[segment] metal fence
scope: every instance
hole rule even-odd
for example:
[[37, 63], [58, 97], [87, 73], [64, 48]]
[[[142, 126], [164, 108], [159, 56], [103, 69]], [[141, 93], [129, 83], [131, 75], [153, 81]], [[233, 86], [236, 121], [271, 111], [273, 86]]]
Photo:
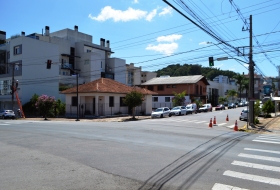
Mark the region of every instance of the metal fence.
[[[114, 104], [114, 106], [110, 107], [109, 103], [98, 103], [97, 105], [98, 109], [96, 109], [96, 104], [91, 103], [87, 103], [85, 104], [80, 104], [78, 110], [80, 119], [81, 118], [94, 117], [107, 116], [126, 115], [131, 115], [132, 113], [132, 109], [131, 109], [127, 106], [122, 106], [119, 104]], [[66, 107], [66, 117], [76, 117], [77, 115], [77, 108], [78, 107], [67, 104]], [[144, 103], [140, 106], [137, 106], [135, 110], [135, 115], [146, 115], [146, 106]]]

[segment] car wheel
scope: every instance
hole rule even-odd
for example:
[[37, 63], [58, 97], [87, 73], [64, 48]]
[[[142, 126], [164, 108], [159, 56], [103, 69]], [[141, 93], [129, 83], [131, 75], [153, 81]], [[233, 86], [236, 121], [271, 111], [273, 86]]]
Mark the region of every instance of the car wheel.
[[160, 118], [163, 118], [163, 114], [162, 115], [161, 113]]
[[14, 115], [12, 118], [13, 119], [15, 119]]
[[169, 114], [169, 117], [173, 116], [171, 115], [173, 114]]
[[181, 112], [179, 112], [179, 116], [181, 116]]

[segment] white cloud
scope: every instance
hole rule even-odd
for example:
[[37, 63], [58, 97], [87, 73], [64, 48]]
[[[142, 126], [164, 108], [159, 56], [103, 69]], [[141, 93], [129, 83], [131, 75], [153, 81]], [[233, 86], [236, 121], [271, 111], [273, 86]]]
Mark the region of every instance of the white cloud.
[[135, 4], [140, 2], [137, 0], [133, 0], [133, 4], [134, 2]]
[[162, 12], [159, 13], [159, 16], [162, 16], [168, 14], [172, 14], [172, 9], [173, 11], [172, 7], [169, 6], [164, 8], [163, 7]]
[[149, 13], [146, 17], [147, 22], [148, 21], [150, 21], [156, 16], [157, 12], [157, 9], [155, 9]]
[[206, 41], [202, 41], [204, 42], [200, 42], [199, 45], [208, 45], [210, 43]]
[[114, 9], [110, 6], [107, 6], [102, 9], [100, 14], [96, 17], [95, 17], [90, 14], [89, 15], [88, 17], [94, 20], [96, 20], [102, 22], [111, 19], [115, 21], [113, 22], [117, 22], [121, 21], [125, 22], [133, 20], [138, 20], [146, 17], [147, 15], [147, 11], [137, 10], [129, 7], [128, 9], [124, 11], [120, 10], [116, 10]]
[[146, 47], [146, 50], [151, 50], [162, 53], [166, 55], [172, 55], [178, 47], [178, 44], [174, 42], [173, 43], [165, 44], [151, 45], [153, 44], [148, 45], [148, 47]]
[[182, 38], [182, 35], [174, 34], [173, 35], [163, 36], [158, 37], [157, 40], [159, 42], [173, 42]]

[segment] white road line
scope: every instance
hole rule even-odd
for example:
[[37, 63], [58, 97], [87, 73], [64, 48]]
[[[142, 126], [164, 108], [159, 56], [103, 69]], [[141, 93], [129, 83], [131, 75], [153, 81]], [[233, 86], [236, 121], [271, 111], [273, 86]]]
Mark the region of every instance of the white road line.
[[228, 123], [219, 123], [221, 124], [216, 124], [219, 126], [226, 125]]
[[11, 125], [9, 124], [0, 124], [1, 125]]
[[258, 137], [272, 137], [279, 138], [280, 136], [270, 135], [261, 135]]
[[225, 126], [229, 128], [234, 128], [235, 125], [231, 125], [229, 126]]
[[280, 138], [270, 137], [258, 137], [255, 139], [262, 140], [269, 140], [280, 141]]
[[258, 164], [246, 162], [236, 161], [234, 161], [230, 164], [234, 165], [246, 167], [258, 169], [267, 170], [276, 172], [280, 172], [280, 167], [271, 166], [267, 165]]
[[276, 144], [280, 144], [280, 142], [270, 141], [258, 140], [254, 140], [252, 141], [259, 142], [267, 143]]
[[266, 177], [255, 175], [254, 175], [243, 173], [227, 170], [228, 171], [225, 171], [223, 175], [231, 177], [239, 178], [241, 179], [254, 181], [263, 183], [267, 183], [268, 184], [280, 186], [280, 179]]
[[276, 154], [280, 154], [280, 151], [274, 151], [268, 150], [256, 149], [248, 148], [244, 148], [244, 150], [254, 151], [263, 152], [272, 153]]
[[260, 156], [258, 155], [246, 154], [241, 153], [237, 156], [241, 157], [250, 158], [262, 160], [272, 161], [276, 162], [280, 162], [280, 158], [272, 157]]
[[207, 121], [200, 121], [198, 122], [194, 122], [197, 123], [205, 123]]
[[215, 183], [213, 187], [212, 186], [212, 190], [248, 190], [250, 189], [246, 189], [232, 186], [228, 185], [221, 184], [219, 183]]

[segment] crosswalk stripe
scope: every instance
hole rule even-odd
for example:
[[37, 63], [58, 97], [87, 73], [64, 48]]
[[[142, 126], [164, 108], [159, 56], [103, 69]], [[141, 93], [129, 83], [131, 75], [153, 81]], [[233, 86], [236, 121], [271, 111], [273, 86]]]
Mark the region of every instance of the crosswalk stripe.
[[255, 175], [249, 174], [238, 172], [228, 170], [224, 172], [223, 175], [231, 177], [239, 178], [241, 179], [254, 181], [259, 182], [266, 183], [268, 184], [280, 186], [280, 179], [266, 177]]
[[252, 141], [259, 142], [267, 143], [276, 144], [280, 144], [280, 142], [270, 141], [258, 140], [254, 140]]
[[213, 187], [212, 186], [212, 190], [248, 190], [250, 189], [246, 189], [232, 186], [218, 183], [215, 183]]
[[258, 164], [246, 162], [238, 161], [234, 161], [230, 164], [234, 165], [246, 167], [258, 169], [267, 170], [276, 172], [280, 172], [280, 167], [271, 166], [267, 165]]
[[227, 124], [228, 123], [219, 123], [221, 124], [216, 124], [219, 126]]
[[256, 155], [248, 154], [241, 153], [237, 156], [241, 157], [250, 158], [256, 159], [269, 161], [280, 162], [280, 158], [273, 157], [269, 157]]
[[272, 137], [279, 138], [280, 136], [278, 135], [279, 136], [273, 135], [261, 135], [258, 137]]
[[229, 128], [234, 128], [235, 125], [231, 125], [229, 126], [225, 126]]
[[256, 151], [261, 152], [265, 152], [269, 153], [280, 154], [280, 151], [274, 151], [268, 150], [256, 149], [248, 148], [244, 148], [244, 150]]
[[0, 124], [1, 125], [11, 125], [9, 124]]

